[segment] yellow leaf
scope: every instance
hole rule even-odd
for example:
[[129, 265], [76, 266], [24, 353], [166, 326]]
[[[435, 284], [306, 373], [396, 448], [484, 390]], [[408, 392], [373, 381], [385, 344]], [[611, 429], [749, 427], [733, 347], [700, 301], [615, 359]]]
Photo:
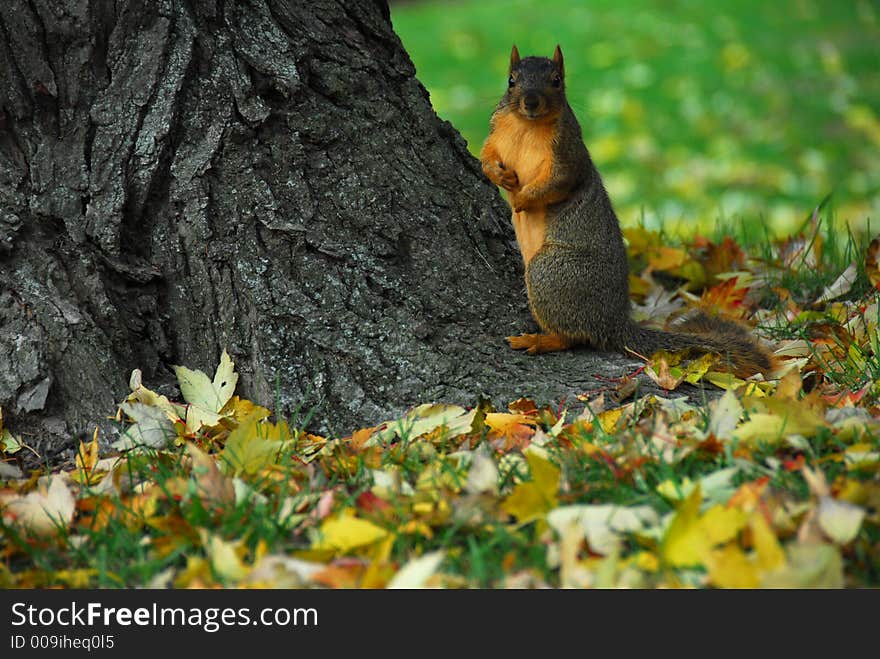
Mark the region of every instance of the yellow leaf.
[[75, 457], [76, 471], [71, 474], [71, 477], [79, 483], [88, 485], [95, 484], [100, 481], [105, 473], [95, 473], [95, 467], [98, 462], [99, 452], [99, 448], [97, 439], [98, 433], [98, 428], [96, 427], [94, 432], [92, 441], [85, 443], [80, 440], [78, 450]]
[[757, 571], [752, 563], [735, 543], [731, 543], [724, 548], [712, 551], [707, 558], [706, 563], [709, 570], [709, 578], [712, 585], [722, 588], [755, 588], [760, 584]]
[[502, 504], [502, 509], [509, 514], [516, 518], [518, 522], [524, 523], [541, 517], [550, 510], [556, 507], [560, 478], [560, 470], [552, 463], [539, 455], [535, 451], [527, 450], [525, 456], [530, 468], [531, 480], [517, 484], [512, 492]]
[[360, 519], [350, 515], [341, 515], [343, 516], [326, 519], [321, 526], [318, 541], [313, 545], [312, 550], [330, 550], [336, 553], [345, 554], [353, 550], [369, 546], [383, 539], [388, 535], [388, 531], [366, 520]]
[[470, 432], [476, 416], [477, 410], [468, 411], [459, 406], [439, 404], [423, 404], [412, 409], [402, 419], [386, 422], [383, 429], [378, 432], [370, 439], [363, 443], [364, 447], [375, 445], [380, 442], [387, 443], [398, 437], [412, 440], [444, 426], [447, 437], [451, 438]]
[[777, 442], [785, 436], [798, 434], [807, 437], [813, 436], [824, 425], [824, 420], [802, 403], [793, 401], [785, 401], [789, 404], [783, 414], [761, 412], [751, 414], [749, 420], [743, 423], [732, 433], [744, 446], [759, 440], [771, 443]]
[[679, 501], [687, 497], [693, 491], [694, 483], [687, 477], [680, 483], [671, 479], [667, 479], [659, 484], [656, 488], [657, 492], [670, 501]]
[[727, 372], [710, 371], [704, 374], [703, 379], [722, 389], [734, 391], [747, 383], [743, 380], [738, 378]]
[[785, 565], [786, 560], [785, 555], [773, 531], [760, 511], [755, 511], [750, 518], [749, 525], [752, 532], [752, 539], [757, 555], [757, 567], [763, 572], [779, 569]]
[[707, 353], [698, 358], [691, 361], [683, 368], [684, 380], [691, 384], [695, 384], [700, 381], [703, 377], [715, 363], [716, 359], [714, 355]]
[[733, 539], [746, 524], [748, 520], [747, 514], [738, 508], [727, 507], [720, 504], [716, 504], [707, 510], [700, 519], [700, 524], [709, 541], [713, 545], [721, 544]]
[[686, 499], [682, 502], [669, 525], [662, 543], [661, 554], [665, 562], [673, 566], [692, 566], [702, 564], [708, 555], [711, 548], [710, 542], [700, 524], [699, 515], [699, 509], [702, 499], [701, 489], [698, 484]]
[[227, 439], [221, 458], [229, 468], [236, 472], [257, 473], [266, 465], [274, 463], [285, 440], [291, 439], [286, 422], [275, 424], [260, 422], [255, 418], [249, 418], [232, 431]]
[[668, 270], [673, 269], [682, 265], [687, 257], [685, 249], [661, 246], [651, 250], [648, 259], [648, 263], [651, 268], [655, 270]]
[[625, 408], [623, 407], [618, 407], [613, 409], [601, 412], [597, 417], [603, 431], [607, 434], [612, 434], [614, 431], [618, 422], [622, 416]]
[[204, 533], [203, 541], [208, 558], [215, 573], [226, 581], [237, 582], [246, 577], [249, 571], [238, 555], [235, 543], [229, 542], [216, 535], [208, 535]]
[[243, 399], [238, 396], [232, 396], [227, 402], [221, 410], [222, 414], [230, 415], [238, 421], [242, 421], [249, 417], [253, 417], [257, 419], [264, 419], [269, 417], [272, 413], [267, 408], [257, 405], [247, 399]]

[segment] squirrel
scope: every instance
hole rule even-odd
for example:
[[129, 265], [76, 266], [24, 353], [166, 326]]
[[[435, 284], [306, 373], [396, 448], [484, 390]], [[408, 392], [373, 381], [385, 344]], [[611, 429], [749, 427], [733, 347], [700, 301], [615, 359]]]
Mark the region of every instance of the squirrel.
[[581, 127], [566, 99], [563, 55], [558, 44], [552, 58], [530, 56], [521, 59], [515, 44], [511, 51], [508, 88], [491, 116], [489, 134], [479, 154], [483, 170], [490, 180], [507, 191], [516, 238], [525, 266], [525, 281], [530, 309], [543, 333], [506, 337], [511, 347], [535, 354], [567, 349], [579, 344], [590, 344], [596, 349], [649, 356], [659, 350], [691, 350], [703, 353], [716, 353], [727, 360], [731, 370], [738, 378], [771, 371], [777, 365], [769, 350], [752, 337], [750, 329], [734, 321], [698, 312], [676, 325], [673, 332], [644, 327], [631, 320], [627, 255], [618, 219], [600, 176], [583, 141]]

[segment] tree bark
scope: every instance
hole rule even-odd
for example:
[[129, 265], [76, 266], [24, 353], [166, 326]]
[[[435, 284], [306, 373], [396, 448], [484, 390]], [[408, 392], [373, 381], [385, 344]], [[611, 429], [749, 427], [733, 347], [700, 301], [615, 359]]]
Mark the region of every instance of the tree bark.
[[591, 374], [614, 376], [632, 368], [633, 361], [583, 350], [532, 358], [509, 350], [503, 337], [532, 328], [507, 208], [453, 127], [437, 117], [391, 24], [385, 1], [207, 0], [7, 0], [0, 4], [0, 396], [5, 421], [46, 456], [74, 447], [70, 435], [104, 425], [128, 390], [129, 372], [140, 367], [150, 388], [173, 388], [172, 363], [213, 371], [225, 347], [241, 372], [238, 394], [305, 419], [318, 431], [340, 433], [382, 421], [422, 401], [447, 401], [471, 406], [482, 393], [501, 405], [523, 395], [548, 403], [598, 386]]

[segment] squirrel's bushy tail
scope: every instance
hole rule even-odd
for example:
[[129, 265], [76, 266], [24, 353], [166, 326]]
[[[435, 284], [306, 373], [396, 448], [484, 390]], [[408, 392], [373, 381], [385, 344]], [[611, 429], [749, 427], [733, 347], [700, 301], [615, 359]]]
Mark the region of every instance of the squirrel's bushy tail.
[[645, 357], [649, 357], [658, 350], [673, 351], [691, 349], [701, 352], [713, 352], [718, 354], [729, 362], [733, 373], [738, 377], [747, 377], [759, 372], [766, 373], [775, 367], [774, 359], [769, 350], [757, 341], [746, 327], [732, 321], [698, 312], [675, 326], [674, 331], [666, 331], [649, 328], [630, 322], [625, 333], [622, 349], [629, 349]]

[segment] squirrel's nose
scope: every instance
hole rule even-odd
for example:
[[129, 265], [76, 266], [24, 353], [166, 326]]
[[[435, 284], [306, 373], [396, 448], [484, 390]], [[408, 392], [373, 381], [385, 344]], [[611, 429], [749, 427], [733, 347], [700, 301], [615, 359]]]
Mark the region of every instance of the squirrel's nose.
[[523, 100], [523, 104], [524, 108], [528, 111], [533, 111], [539, 108], [540, 102], [540, 97], [536, 94], [526, 94]]

